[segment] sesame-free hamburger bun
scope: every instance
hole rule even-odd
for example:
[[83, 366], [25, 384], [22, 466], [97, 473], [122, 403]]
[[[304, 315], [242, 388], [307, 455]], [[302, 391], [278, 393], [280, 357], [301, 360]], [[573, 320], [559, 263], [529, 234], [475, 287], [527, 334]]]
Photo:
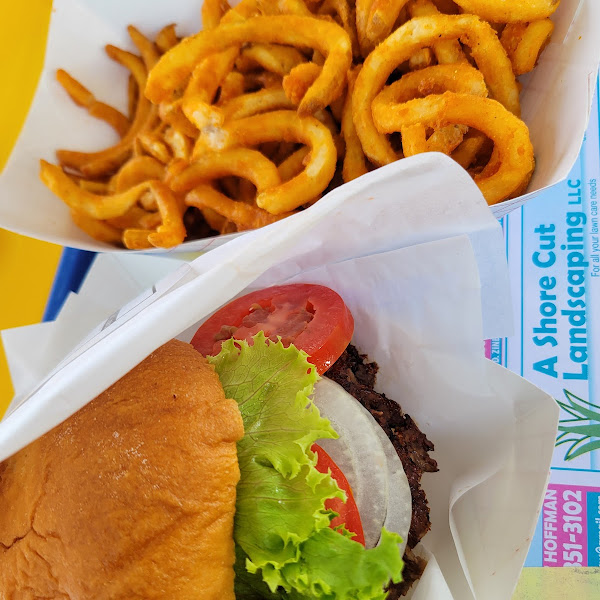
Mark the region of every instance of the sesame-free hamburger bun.
[[107, 390], [67, 420], [0, 465], [0, 598], [91, 599], [151, 599], [155, 598], [219, 600], [233, 599], [234, 561], [233, 521], [239, 472], [235, 442], [243, 436], [243, 424], [236, 402], [227, 399], [213, 367], [188, 344], [173, 340], [160, 348]]

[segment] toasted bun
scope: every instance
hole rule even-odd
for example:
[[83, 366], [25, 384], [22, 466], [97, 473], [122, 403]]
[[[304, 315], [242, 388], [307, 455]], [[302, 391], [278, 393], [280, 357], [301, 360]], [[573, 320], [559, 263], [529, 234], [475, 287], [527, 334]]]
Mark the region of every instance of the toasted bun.
[[189, 344], [173, 341], [160, 348], [119, 381], [63, 423], [0, 465], [0, 598], [93, 599], [233, 599], [233, 525], [236, 485], [240, 477], [235, 442], [243, 436], [243, 424], [235, 401], [226, 399], [214, 369]]

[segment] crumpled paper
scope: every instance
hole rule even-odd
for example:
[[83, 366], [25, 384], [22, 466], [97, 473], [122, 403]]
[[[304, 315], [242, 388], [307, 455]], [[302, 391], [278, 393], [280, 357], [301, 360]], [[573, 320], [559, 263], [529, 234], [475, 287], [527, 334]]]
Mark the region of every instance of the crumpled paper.
[[[188, 35], [199, 31], [201, 0], [173, 0], [149, 3], [145, 0], [54, 0], [44, 67], [35, 97], [19, 139], [0, 178], [0, 226], [30, 236], [67, 246], [91, 250], [120, 251], [115, 247], [92, 240], [72, 223], [68, 208], [41, 183], [38, 176], [40, 157], [54, 163], [57, 147], [89, 151], [104, 148], [116, 142], [115, 134], [110, 128], [76, 107], [55, 79], [56, 69], [64, 68], [91, 90], [97, 98], [126, 110], [127, 73], [106, 57], [103, 48], [109, 43], [135, 51], [125, 27], [132, 22], [148, 35], [155, 34], [164, 24], [177, 23], [179, 34]], [[595, 88], [600, 48], [597, 25], [600, 21], [600, 3], [596, 0], [562, 0], [552, 19], [557, 24], [552, 39], [535, 70], [522, 78], [522, 117], [529, 126], [536, 157], [536, 169], [526, 195], [491, 207], [496, 217], [506, 214], [543, 189], [564, 179], [576, 160], [586, 127]], [[171, 251], [199, 251], [213, 249], [237, 235], [230, 235], [188, 242]], [[435, 157], [425, 160], [429, 176], [435, 177]], [[405, 190], [408, 182], [400, 178], [396, 184]], [[352, 193], [346, 185], [341, 190]]]
[[[292, 219], [242, 236], [189, 264], [146, 256], [100, 255], [80, 293], [71, 297], [56, 322], [2, 333], [17, 395], [0, 427], [0, 459], [5, 458], [76, 411], [172, 336], [189, 341], [199, 322], [236, 295], [267, 285], [297, 281], [327, 284], [342, 295], [355, 317], [354, 345], [380, 365], [377, 388], [400, 403], [433, 442], [440, 472], [423, 476], [423, 483], [431, 508], [432, 528], [417, 549], [430, 560], [411, 597], [420, 600], [506, 600], [511, 596], [532, 537], [545, 488], [556, 432], [558, 408], [552, 399], [536, 387], [483, 358], [483, 339], [488, 335], [505, 335], [510, 327], [510, 304], [503, 242], [499, 227], [467, 176], [446, 157], [436, 156], [439, 178], [427, 177], [430, 158], [397, 163], [369, 175]], [[395, 187], [399, 174], [409, 180], [408, 190], [419, 190], [418, 196]], [[139, 294], [150, 281], [154, 287]], [[101, 325], [88, 333], [100, 317]]]

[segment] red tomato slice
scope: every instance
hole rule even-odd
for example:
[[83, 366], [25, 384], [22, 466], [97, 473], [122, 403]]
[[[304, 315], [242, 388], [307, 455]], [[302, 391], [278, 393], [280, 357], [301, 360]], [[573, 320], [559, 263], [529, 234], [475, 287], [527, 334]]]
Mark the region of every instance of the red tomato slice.
[[347, 530], [355, 534], [353, 540], [365, 546], [365, 539], [359, 512], [349, 484], [346, 478], [341, 470], [329, 455], [318, 444], [313, 444], [310, 449], [317, 454], [317, 459], [316, 469], [322, 473], [326, 473], [330, 471], [331, 475], [338, 485], [347, 495], [347, 499], [345, 503], [341, 500], [337, 498], [330, 499], [325, 502], [325, 507], [335, 511], [339, 516], [334, 518], [329, 525], [332, 529], [344, 524]]
[[251, 293], [232, 301], [212, 315], [196, 332], [191, 343], [203, 355], [215, 355], [219, 353], [223, 341], [229, 338], [250, 340], [258, 331], [264, 331], [266, 337], [275, 341], [279, 335], [285, 347], [292, 343], [298, 348], [306, 352], [320, 374], [324, 373], [340, 356], [351, 340], [354, 324], [352, 315], [342, 299], [336, 292], [324, 286], [309, 284], [290, 284], [268, 288]]

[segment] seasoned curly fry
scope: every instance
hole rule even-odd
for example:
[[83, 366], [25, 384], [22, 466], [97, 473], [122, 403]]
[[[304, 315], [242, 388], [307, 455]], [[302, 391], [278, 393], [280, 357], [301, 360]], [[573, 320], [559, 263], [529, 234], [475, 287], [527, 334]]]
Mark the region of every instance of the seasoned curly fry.
[[356, 28], [356, 16], [354, 8], [350, 6], [349, 0], [324, 0], [318, 10], [318, 14], [323, 15], [329, 15], [335, 18], [337, 16], [337, 20], [344, 29], [348, 35], [352, 44], [353, 54], [354, 58], [359, 58], [361, 55]]
[[127, 87], [128, 101], [127, 103], [128, 107], [128, 120], [131, 122], [135, 117], [139, 93], [139, 86], [138, 86], [134, 76], [131, 73], [128, 78], [128, 89]]
[[208, 185], [199, 185], [192, 191], [186, 195], [185, 200], [186, 204], [190, 206], [195, 206], [201, 209], [210, 209], [221, 215], [227, 219], [235, 223], [238, 231], [259, 228], [277, 221], [288, 216], [293, 213], [285, 213], [278, 215], [273, 215], [262, 209], [243, 202], [236, 201], [229, 198]]
[[151, 212], [139, 206], [134, 205], [125, 213], [121, 216], [106, 220], [105, 223], [122, 231], [128, 229], [142, 229], [149, 230], [154, 229], [160, 224], [161, 220], [160, 214], [156, 210], [156, 205]]
[[[96, 152], [76, 152], [64, 150], [57, 150], [57, 157], [62, 165], [78, 170], [88, 177], [97, 177], [108, 174], [116, 170], [128, 159], [132, 152], [134, 140], [140, 132], [148, 128], [153, 119], [153, 113], [150, 102], [143, 96], [138, 99], [135, 117], [126, 135], [115, 146]], [[109, 45], [106, 49], [108, 55], [115, 60], [128, 68], [133, 74], [140, 89], [144, 89], [146, 78], [146, 70], [141, 59], [130, 53]]]
[[244, 74], [245, 84], [245, 91], [255, 91], [259, 88], [281, 87], [282, 83], [282, 78], [274, 73], [263, 71], [265, 72], [255, 72]]
[[373, 105], [380, 104], [399, 103], [433, 94], [438, 94], [448, 91], [484, 96], [488, 95], [487, 87], [482, 73], [467, 63], [435, 65], [422, 70], [405, 74], [401, 79], [383, 88], [373, 101]]
[[190, 165], [172, 178], [169, 182], [170, 187], [176, 192], [186, 192], [203, 183], [222, 177], [233, 175], [248, 179], [256, 186], [257, 190], [262, 191], [278, 186], [281, 182], [276, 166], [258, 151], [245, 148], [233, 148], [228, 150], [213, 152], [205, 152], [194, 160]]
[[371, 9], [373, 4], [373, 0], [356, 0], [356, 23], [357, 35], [360, 48], [363, 57], [366, 58], [374, 47], [374, 45], [368, 37], [367, 31]]
[[155, 179], [160, 180], [164, 177], [165, 171], [164, 165], [154, 158], [147, 156], [141, 156], [132, 159], [125, 164], [114, 177], [114, 190], [118, 193], [124, 192], [140, 183]]
[[518, 2], [507, 0], [454, 0], [465, 12], [477, 15], [487, 21], [497, 23], [526, 22], [543, 19], [553, 14], [558, 7], [560, 0], [530, 0]]
[[[460, 145], [463, 140], [465, 134], [468, 130], [468, 127], [464, 125], [448, 125], [448, 126], [436, 129], [427, 140], [427, 151], [432, 152], [440, 152], [449, 155]], [[409, 154], [405, 152], [405, 156], [409, 156]]]
[[224, 217], [213, 210], [208, 208], [201, 208], [197, 210], [199, 210], [203, 218], [211, 229], [221, 234], [230, 233], [229, 228], [233, 224]]
[[90, 180], [82, 179], [76, 179], [77, 182], [81, 189], [97, 194], [105, 194], [109, 193], [109, 184], [102, 182]]
[[[499, 35], [502, 44], [512, 62], [513, 62], [511, 57], [515, 52], [528, 25], [527, 23], [514, 23], [505, 25]], [[513, 71], [514, 69], [514, 63], [513, 65]]]
[[[240, 46], [234, 46], [223, 51], [207, 56], [194, 67], [191, 78], [186, 87], [185, 93], [180, 108], [173, 111], [173, 120], [171, 124], [175, 125], [175, 119], [178, 123], [177, 128], [187, 135], [194, 135], [185, 129], [178, 113], [184, 113], [189, 121], [199, 128], [222, 122], [222, 116], [218, 108], [212, 105], [213, 100], [219, 88], [231, 73], [233, 66], [239, 58]], [[215, 0], [208, 0], [213, 3], [207, 8], [210, 25], [209, 29], [214, 29], [220, 24], [236, 23], [241, 22], [258, 12], [257, 0], [243, 0], [235, 7], [228, 10], [223, 14], [224, 5], [215, 6]]]
[[132, 40], [142, 56], [145, 66], [148, 71], [155, 65], [159, 58], [159, 53], [154, 43], [143, 35], [138, 29], [131, 25], [128, 28], [128, 32]]
[[549, 19], [544, 19], [539, 21], [535, 21], [528, 23], [510, 23], [504, 28], [500, 39], [511, 61], [515, 75], [518, 76], [529, 72], [533, 70], [538, 60], [541, 53], [549, 42], [554, 29], [554, 23]]
[[245, 90], [245, 78], [243, 74], [236, 71], [232, 71], [227, 75], [222, 84], [220, 90], [218, 104], [220, 106], [235, 98], [244, 94]]
[[310, 151], [309, 147], [303, 146], [290, 155], [279, 164], [277, 168], [281, 178], [282, 182], [288, 181], [299, 174], [303, 170], [305, 163]]
[[228, 0], [203, 0], [201, 11], [202, 17], [202, 25], [204, 30], [212, 29], [218, 26], [224, 14], [228, 12], [231, 8], [227, 1]]
[[171, 155], [169, 148], [163, 141], [159, 135], [151, 132], [142, 132], [138, 135], [137, 139], [144, 151], [148, 154], [164, 164], [170, 163]]
[[313, 62], [305, 62], [293, 68], [283, 79], [282, 85], [286, 95], [290, 100], [294, 106], [299, 105], [310, 87], [320, 75], [323, 67]]
[[[458, 40], [449, 39], [437, 42], [432, 45], [432, 50], [439, 64], [449, 64], [461, 62], [467, 62], [467, 59]], [[441, 13], [431, 0], [412, 0], [408, 6], [408, 10], [411, 17], [415, 17], [437, 15]]]
[[184, 241], [186, 232], [183, 220], [183, 214], [185, 210], [185, 205], [182, 200], [178, 200], [164, 183], [153, 180], [150, 184], [150, 191], [153, 197], [157, 212], [147, 212], [134, 205], [123, 217], [110, 220], [110, 223], [123, 229], [122, 240], [126, 248], [140, 250], [154, 247], [169, 248], [180, 244]]
[[254, 44], [242, 50], [241, 56], [250, 60], [257, 65], [282, 77], [290, 72], [296, 66], [306, 61], [306, 57], [295, 48], [273, 44]]
[[396, 66], [409, 59], [414, 52], [430, 43], [444, 39], [460, 39], [471, 48], [472, 55], [483, 75], [492, 96], [515, 114], [519, 115], [519, 101], [518, 90], [511, 65], [493, 29], [476, 17], [468, 15], [439, 15], [435, 17], [421, 17], [413, 19], [399, 28], [373, 51], [366, 60], [357, 78], [353, 94], [353, 114], [356, 129], [367, 157], [377, 165], [384, 165], [396, 160], [397, 156], [385, 136], [378, 132], [374, 124], [370, 108], [373, 101]]
[[112, 226], [101, 220], [95, 219], [80, 211], [75, 209], [71, 209], [71, 217], [76, 226], [78, 227], [91, 237], [99, 241], [111, 244], [120, 245], [121, 241], [121, 231], [117, 228]]
[[369, 13], [366, 31], [367, 38], [375, 45], [382, 41], [392, 32], [395, 23], [408, 0], [373, 0]]
[[257, 0], [257, 4], [261, 14], [266, 15], [286, 15], [311, 16], [311, 12], [302, 0]]
[[268, 88], [259, 91], [243, 95], [233, 99], [221, 106], [222, 113], [225, 119], [238, 119], [247, 117], [258, 113], [281, 109], [294, 109], [295, 105], [286, 95], [283, 89], [279, 88]]
[[123, 233], [122, 240], [123, 238], [123, 243], [127, 249], [136, 250], [143, 250], [152, 248], [152, 244], [148, 241], [148, 231], [144, 229], [126, 229]]
[[173, 128], [169, 127], [163, 135], [165, 143], [169, 145], [173, 157], [177, 159], [182, 159], [186, 161], [190, 160], [192, 149], [192, 143], [190, 139], [179, 131]]
[[208, 146], [216, 150], [236, 146], [254, 146], [265, 142], [282, 140], [294, 141], [310, 147], [310, 157], [303, 172], [291, 180], [273, 188], [258, 193], [257, 205], [273, 214], [279, 214], [293, 210], [320, 194], [327, 186], [334, 174], [337, 154], [332, 136], [328, 128], [313, 117], [301, 117], [290, 111], [275, 111], [233, 121], [226, 123], [222, 130], [201, 135], [200, 139]]
[[348, 182], [368, 172], [365, 156], [359, 139], [355, 129], [352, 114], [352, 93], [354, 86], [360, 68], [359, 66], [348, 74], [348, 91], [345, 103], [343, 109], [341, 124], [341, 130], [345, 143], [345, 153], [343, 163], [342, 175], [344, 182]]
[[[391, 103], [402, 103], [420, 97], [424, 97], [431, 94], [439, 94], [448, 91], [484, 96], [489, 95], [482, 73], [467, 63], [435, 65], [415, 72], [405, 74], [401, 79], [384, 88], [373, 101], [373, 108], [377, 105], [386, 106]], [[417, 139], [416, 135], [425, 136], [425, 131], [414, 126], [402, 131], [402, 135], [404, 156], [410, 156], [426, 151], [435, 151], [449, 154], [455, 150], [462, 140], [467, 128], [463, 126], [453, 125], [438, 129], [426, 140], [426, 138]]]
[[64, 70], [60, 69], [56, 73], [56, 77], [58, 81], [76, 104], [86, 109], [91, 116], [103, 120], [115, 129], [121, 138], [126, 134], [131, 125], [129, 119], [119, 111], [111, 106], [101, 102], [97, 101], [92, 93]]
[[182, 107], [182, 100], [178, 99], [171, 103], [161, 103], [158, 108], [158, 115], [161, 120], [186, 136], [195, 138], [198, 134], [198, 130], [194, 124], [190, 122], [183, 112]]
[[168, 187], [164, 183], [157, 181], [152, 181], [149, 186], [155, 197], [157, 206], [161, 217], [162, 222], [155, 231], [148, 234], [148, 240], [154, 247], [170, 248], [183, 243], [186, 236], [186, 231], [183, 221], [183, 214], [185, 210], [185, 206], [183, 202], [178, 200]]
[[340, 134], [339, 128], [334, 118], [328, 110], [320, 110], [313, 116], [326, 126], [330, 131], [336, 150], [337, 158], [339, 159], [343, 158], [345, 150], [344, 140]]
[[173, 90], [178, 88], [199, 61], [212, 53], [248, 42], [272, 43], [314, 48], [326, 55], [322, 73], [307, 92], [298, 109], [300, 115], [312, 114], [323, 108], [340, 95], [344, 87], [346, 73], [351, 65], [352, 55], [350, 40], [345, 31], [337, 24], [308, 17], [282, 15], [278, 16], [255, 17], [239, 23], [221, 25], [213, 30], [203, 31], [187, 39], [161, 57], [159, 61], [149, 75], [146, 90], [146, 96], [156, 103], [173, 100]]
[[[150, 189], [143, 193], [138, 201], [142, 208], [146, 211], [152, 212], [157, 211], [157, 204], [155, 196], [152, 190]], [[136, 206], [132, 208], [137, 208]]]
[[451, 155], [454, 160], [465, 169], [468, 169], [475, 160], [478, 154], [482, 148], [487, 138], [483, 133], [471, 129], [464, 137], [462, 142]]
[[524, 180], [529, 180], [534, 167], [533, 150], [526, 125], [498, 102], [484, 97], [446, 92], [441, 95], [433, 95], [400, 104], [373, 107], [373, 117], [379, 131], [383, 133], [391, 133], [412, 125], [430, 127], [434, 126], [443, 127], [447, 125], [460, 123], [477, 129], [493, 140], [498, 158], [498, 169], [491, 175], [476, 176], [475, 180], [490, 206], [510, 196], [523, 185]]
[[71, 208], [96, 219], [104, 220], [121, 215], [136, 203], [141, 194], [149, 188], [148, 182], [141, 183], [122, 193], [104, 196], [91, 193], [81, 188], [59, 167], [41, 160], [40, 177], [47, 187], [67, 204]]
[[416, 52], [410, 57], [409, 62], [409, 69], [412, 71], [423, 69], [433, 64], [434, 58], [433, 51], [429, 48], [422, 48]]
[[404, 124], [401, 130], [402, 138], [402, 147], [404, 156], [413, 156], [417, 154], [423, 153], [428, 151], [426, 127], [421, 123]]
[[231, 70], [238, 55], [238, 48], [230, 48], [225, 51], [213, 54], [208, 56], [198, 63], [194, 69], [183, 96], [182, 105], [183, 112], [190, 122], [200, 129], [209, 125], [220, 125], [223, 121], [222, 111], [212, 103], [219, 87]]
[[157, 47], [161, 53], [165, 53], [171, 48], [178, 44], [180, 40], [177, 36], [175, 30], [175, 24], [169, 24], [160, 30], [156, 38], [155, 42]]

